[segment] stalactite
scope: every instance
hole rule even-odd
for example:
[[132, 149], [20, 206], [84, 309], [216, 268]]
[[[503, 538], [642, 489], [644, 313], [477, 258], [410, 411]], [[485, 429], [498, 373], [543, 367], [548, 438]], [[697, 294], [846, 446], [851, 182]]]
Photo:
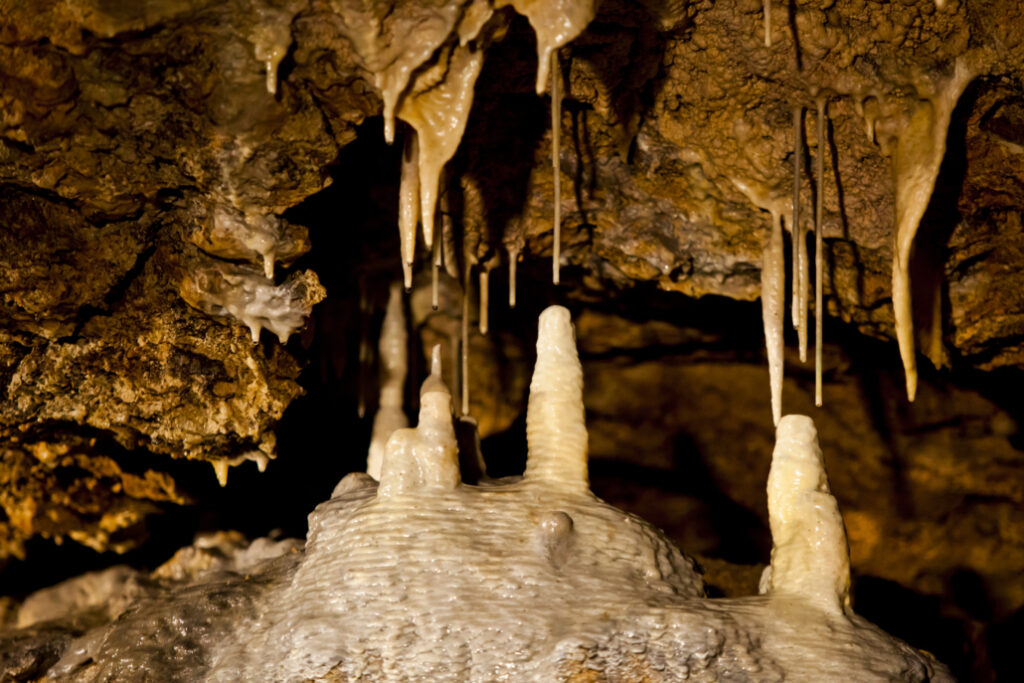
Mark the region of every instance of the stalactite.
[[803, 153], [802, 141], [803, 127], [803, 110], [801, 106], [793, 109], [794, 133], [794, 188], [791, 227], [793, 243], [792, 322], [798, 333], [799, 358], [801, 362], [806, 362], [807, 352], [809, 293], [809, 272], [806, 236], [800, 220], [800, 203], [801, 165]]
[[785, 300], [785, 253], [782, 226], [782, 218], [787, 210], [792, 208], [790, 200], [776, 191], [751, 180], [732, 178], [733, 184], [753, 203], [760, 208], [769, 212], [772, 219], [772, 227], [762, 253], [761, 291], [763, 324], [768, 359], [773, 420], [776, 425], [781, 416], [784, 354]]
[[446, 186], [439, 198], [439, 207], [441, 211], [441, 222], [440, 235], [433, 241], [432, 270], [432, 309], [436, 311], [439, 307], [439, 273], [444, 261], [444, 244], [447, 239], [446, 235], [451, 233], [451, 222], [449, 202], [449, 184], [446, 180]]
[[400, 246], [404, 285], [407, 290], [412, 287], [412, 266], [415, 252], [416, 236], [416, 227], [419, 215], [419, 155], [418, 134], [413, 130], [409, 130], [406, 135], [401, 168], [399, 215]]
[[552, 262], [553, 284], [560, 284], [560, 262], [561, 240], [560, 229], [561, 215], [560, 174], [560, 139], [561, 117], [560, 72], [557, 49], [551, 52], [551, 79], [552, 83], [551, 96], [552, 154], [553, 182], [553, 249]]
[[434, 241], [433, 250], [433, 254], [431, 272], [432, 270], [432, 279], [431, 296], [432, 310], [436, 311], [439, 307], [439, 273], [441, 265], [441, 238]]
[[482, 267], [479, 274], [479, 329], [481, 335], [487, 335], [489, 330], [489, 268]]
[[519, 13], [527, 17], [536, 35], [538, 58], [538, 67], [536, 85], [536, 91], [538, 95], [544, 94], [549, 78], [549, 66], [555, 66], [550, 55], [576, 38], [596, 15], [596, 0], [567, 0], [542, 2], [537, 0], [507, 0]]
[[782, 397], [784, 362], [784, 298], [785, 266], [784, 243], [782, 231], [782, 219], [778, 210], [771, 210], [772, 226], [768, 242], [763, 252], [761, 283], [762, 313], [769, 369], [772, 413], [774, 424], [778, 425], [782, 412]]
[[823, 271], [824, 267], [823, 244], [824, 161], [825, 151], [825, 118], [827, 101], [823, 98], [818, 98], [816, 102], [817, 110], [817, 169], [816, 205], [815, 214], [815, 405], [820, 407], [823, 403], [822, 372], [823, 344], [823, 321], [824, 317], [823, 296]]
[[229, 465], [227, 461], [222, 459], [211, 461], [211, 463], [214, 469], [216, 478], [220, 487], [226, 487], [228, 481], [229, 469]]
[[517, 264], [519, 253], [518, 249], [508, 247], [509, 271], [509, 307], [514, 309], [516, 306], [516, 293], [517, 271]]
[[764, 30], [764, 45], [767, 47], [771, 47], [772, 43], [771, 34], [771, 0], [763, 0]]
[[292, 41], [290, 25], [294, 17], [294, 13], [281, 9], [275, 9], [267, 7], [257, 11], [257, 23], [248, 37], [253, 46], [256, 59], [263, 63], [265, 70], [265, 87], [269, 94], [276, 95], [278, 84], [278, 68]]
[[461, 330], [461, 415], [465, 416], [469, 415], [469, 323], [471, 276], [471, 268], [468, 257], [464, 269], [462, 299]]
[[455, 153], [465, 130], [472, 104], [475, 84], [483, 63], [483, 51], [471, 45], [458, 45], [450, 48], [444, 48], [435, 65], [419, 74], [399, 106], [398, 116], [416, 129], [419, 143], [418, 165], [421, 220], [425, 245], [431, 249], [433, 242], [436, 207], [441, 176], [444, 166]]
[[952, 78], [940, 86], [932, 99], [919, 102], [905, 130], [900, 133], [893, 159], [896, 189], [896, 221], [892, 284], [893, 304], [897, 339], [905, 371], [907, 396], [910, 401], [915, 400], [917, 385], [917, 373], [910, 275], [910, 258], [916, 233], [929, 202], [945, 152], [947, 132], [953, 110], [961, 95], [973, 76], [964, 59], [958, 59]]

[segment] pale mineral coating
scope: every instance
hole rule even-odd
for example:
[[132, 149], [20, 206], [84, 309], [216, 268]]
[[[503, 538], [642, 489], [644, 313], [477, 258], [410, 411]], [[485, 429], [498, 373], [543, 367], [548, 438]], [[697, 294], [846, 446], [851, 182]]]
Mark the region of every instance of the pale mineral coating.
[[583, 371], [577, 353], [575, 335], [568, 310], [559, 306], [551, 306], [540, 315], [537, 345], [537, 360], [530, 386], [526, 423], [527, 441], [530, 455], [524, 476], [527, 481], [554, 482], [571, 490], [586, 488], [588, 480], [587, 462], [588, 441], [582, 397], [583, 383]]
[[310, 247], [307, 228], [285, 222], [273, 215], [261, 215], [240, 211], [225, 203], [215, 203], [187, 235], [189, 240], [207, 254], [231, 260], [263, 261], [265, 277], [273, 279], [275, 263], [279, 261], [288, 265], [300, 256], [308, 252]]
[[305, 324], [313, 306], [324, 298], [326, 293], [313, 270], [294, 273], [278, 286], [260, 270], [245, 266], [216, 263], [204, 268], [186, 271], [179, 286], [179, 293], [185, 301], [195, 308], [215, 317], [229, 317], [242, 323], [248, 328], [253, 343], [258, 342], [262, 328], [270, 329], [283, 344], [294, 332]]
[[[418, 428], [395, 432], [388, 444], [379, 487], [367, 474], [352, 474], [340, 483], [331, 499], [313, 511], [304, 553], [294, 552], [254, 568], [240, 581], [238, 574], [155, 592], [136, 603], [110, 625], [94, 629], [73, 642], [47, 675], [66, 680], [124, 679], [140, 675], [211, 680], [336, 680], [567, 681], [590, 670], [616, 680], [782, 680], [952, 680], [945, 668], [859, 618], [842, 613], [837, 592], [828, 603], [814, 577], [823, 580], [826, 591], [848, 574], [845, 546], [831, 542], [843, 533], [834, 500], [827, 492], [811, 419], [788, 415], [780, 425], [769, 496], [780, 537], [766, 596], [729, 600], [707, 600], [694, 565], [651, 526], [598, 500], [585, 486], [535, 467], [524, 479], [477, 488], [460, 483], [449, 392], [440, 380], [440, 352], [435, 350], [433, 374], [424, 386]], [[551, 378], [557, 365], [578, 369], [567, 311], [554, 306], [542, 316], [536, 375]], [[808, 493], [821, 495], [826, 516], [802, 525], [788, 516], [805, 514]], [[582, 384], [570, 382], [562, 393], [582, 412]]]
[[[276, 215], [324, 187], [325, 169], [381, 104], [341, 26], [350, 23], [352, 7], [312, 3], [295, 16], [277, 99], [267, 96], [265, 71], [248, 38], [267, 2], [159, 2], [135, 3], [68, 2], [0, 3], [4, 120], [0, 175], [4, 182], [3, 377], [30, 360], [22, 381], [7, 390], [3, 415], [6, 488], [0, 542], [5, 554], [36, 533], [59, 537], [71, 529], [103, 548], [114, 529], [152, 509], [148, 495], [164, 497], [172, 477], [155, 463], [138, 499], [117, 491], [137, 450], [217, 460], [257, 447], [272, 452], [273, 426], [299, 392], [296, 362], [270, 338], [254, 350], [237, 322], [213, 323], [148, 278], [125, 307], [116, 300], [144, 274], [171, 275], [179, 232], [187, 235], [196, 217], [177, 202], [226, 202], [232, 189], [260, 215]], [[892, 337], [891, 278], [895, 192], [888, 155], [876, 142], [891, 136], [921, 96], [915, 71], [942, 79], [968, 45], [989, 45], [1000, 55], [970, 86], [953, 116], [951, 150], [965, 146], [965, 177], [937, 183], [948, 227], [925, 215], [915, 247], [936, 247], [950, 297], [945, 342], [954, 365], [984, 368], [1018, 366], [1024, 358], [1022, 185], [1020, 97], [1022, 7], [1018, 2], [952, 3], [937, 13], [926, 3], [798, 3], [793, 14], [803, 64], [797, 65], [791, 25], [776, 18], [773, 48], [763, 49], [759, 2], [625, 3], [605, 0], [591, 26], [563, 51], [566, 79], [565, 137], [578, 130], [563, 166], [575, 189], [566, 199], [565, 261], [593, 294], [646, 282], [696, 295], [756, 298], [762, 230], [727, 179], [747, 174], [788, 187], [789, 111], [815, 88], [855, 80], [862, 96], [831, 99], [825, 191], [829, 311], [867, 333]], [[868, 453], [850, 461], [871, 463], [873, 488], [848, 479], [845, 496], [859, 502], [860, 561], [876, 573], [934, 595], [944, 579], [920, 568], [952, 573], [965, 545], [974, 549], [963, 561], [986, 576], [999, 574], [998, 592], [1016, 591], [1020, 572], [1014, 449], [1003, 435], [989, 435], [987, 419], [933, 405], [875, 428]], [[453, 162], [479, 178], [487, 201], [479, 225], [499, 233], [483, 249], [522, 239], [520, 278], [551, 248], [551, 182], [545, 111], [536, 111], [533, 29], [510, 34], [496, 78], [482, 78], [465, 141]], [[517, 417], [526, 375], [512, 366], [528, 343], [495, 328], [512, 361], [496, 354], [499, 340], [474, 338], [472, 409], [485, 433], [501, 431]], [[632, 415], [666, 404], [672, 421], [679, 419], [678, 386], [634, 393], [613, 385], [594, 400], [633, 396]], [[765, 369], [742, 363], [700, 370], [724, 383], [756, 376], [763, 394]], [[897, 480], [915, 503], [912, 517], [877, 512], [867, 503], [897, 497]], [[871, 422], [853, 399], [860, 385], [842, 365], [837, 390], [847, 409]], [[13, 438], [72, 448], [74, 457], [42, 460]], [[620, 444], [666, 437], [619, 425]], [[856, 444], [853, 430], [836, 414], [831, 427]], [[914, 461], [908, 481], [887, 458]], [[818, 138], [808, 122], [808, 169]], [[747, 407], [766, 420], [763, 395]], [[787, 396], [801, 396], [797, 376], [788, 379]], [[636, 371], [663, 384], [650, 362]], [[693, 434], [714, 430], [695, 415]], [[767, 425], [739, 416], [754, 433]], [[630, 459], [651, 457], [652, 452], [630, 449]], [[140, 373], [119, 358], [146, 366]]]
[[779, 421], [776, 431], [776, 441], [768, 483], [768, 509], [773, 545], [770, 564], [762, 579], [761, 592], [776, 595], [792, 595], [811, 602], [818, 608], [834, 614], [850, 611], [849, 586], [850, 582], [849, 551], [843, 522], [836, 500], [831, 494], [815, 427], [812, 418], [800, 415], [787, 415]]

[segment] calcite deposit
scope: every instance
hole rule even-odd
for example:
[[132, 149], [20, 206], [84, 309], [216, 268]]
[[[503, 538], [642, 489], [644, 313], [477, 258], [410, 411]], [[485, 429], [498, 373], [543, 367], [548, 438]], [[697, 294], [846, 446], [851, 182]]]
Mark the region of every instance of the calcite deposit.
[[[862, 680], [953, 680], [944, 667], [853, 614], [849, 598], [849, 562], [842, 520], [829, 489], [812, 420], [789, 415], [780, 421], [767, 492], [775, 548], [758, 597], [709, 600], [693, 563], [648, 523], [605, 504], [588, 490], [586, 473], [587, 439], [583, 412], [581, 370], [568, 310], [552, 306], [541, 315], [531, 401], [526, 475], [473, 487], [461, 483], [450, 393], [441, 379], [440, 352], [422, 391], [418, 426], [394, 431], [386, 446], [379, 481], [365, 474], [350, 474], [312, 514], [305, 548], [286, 541], [257, 543], [204, 552], [209, 543], [186, 549], [146, 581], [113, 569], [34, 596], [21, 605], [17, 622], [25, 628], [52, 615], [54, 603], [64, 599], [74, 613], [103, 603], [108, 620], [68, 643], [46, 676], [61, 680], [131, 680], [141, 677], [199, 680], [459, 680], [575, 680], [595, 674], [611, 680], [826, 680], [844, 676]], [[4, 641], [10, 647], [33, 637], [17, 630]]]
[[[542, 307], [563, 302], [579, 320], [599, 493], [652, 519], [717, 565], [742, 561], [736, 574], [753, 577], [770, 552], [764, 487], [774, 420], [793, 412], [814, 415], [850, 532], [853, 584], [882, 585], [906, 598], [890, 615], [914, 615], [899, 634], [934, 650], [963, 676], [1022, 678], [1012, 650], [1024, 607], [1020, 374], [1024, 364], [1024, 10], [1017, 0], [718, 1], [336, 0], [0, 0], [0, 573], [12, 605], [42, 583], [121, 560], [105, 557], [63, 568], [72, 546], [164, 556], [183, 541], [155, 533], [154, 515], [169, 515], [176, 530], [248, 519], [256, 536], [282, 525], [297, 535], [304, 515], [346, 471], [361, 468], [375, 417], [385, 431], [408, 420], [434, 344], [444, 343], [444, 372], [459, 409], [459, 433], [490, 448], [498, 474], [522, 473], [533, 324]], [[403, 275], [409, 288], [404, 369], [376, 342], [391, 283]], [[820, 372], [814, 392], [800, 356], [813, 345]], [[722, 446], [742, 433], [738, 452]]]

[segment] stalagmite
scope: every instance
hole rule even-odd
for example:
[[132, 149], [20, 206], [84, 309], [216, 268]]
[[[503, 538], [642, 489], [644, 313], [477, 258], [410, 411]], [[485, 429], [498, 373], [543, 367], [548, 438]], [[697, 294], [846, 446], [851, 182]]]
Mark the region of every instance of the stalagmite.
[[573, 324], [568, 310], [560, 306], [551, 306], [540, 315], [537, 346], [537, 360], [531, 382], [527, 411], [527, 431], [528, 453], [525, 475], [525, 480], [549, 483], [568, 490], [586, 490], [588, 486], [588, 440], [582, 396], [583, 381], [582, 368], [577, 355]]
[[806, 362], [807, 350], [809, 295], [809, 270], [805, 231], [802, 227], [800, 219], [800, 203], [801, 165], [803, 153], [802, 141], [803, 127], [803, 110], [801, 106], [793, 109], [794, 133], [794, 188], [791, 229], [793, 243], [792, 322], [798, 333], [799, 357], [801, 362]]
[[767, 47], [771, 47], [772, 43], [771, 34], [771, 0], [764, 0], [763, 3], [764, 27], [764, 45]]
[[391, 286], [387, 308], [381, 330], [379, 345], [380, 379], [380, 396], [378, 409], [374, 419], [366, 469], [367, 474], [377, 479], [381, 478], [381, 467], [387, 442], [395, 431], [409, 426], [403, 407], [403, 401], [408, 362], [408, 340], [401, 288], [396, 282]]
[[825, 124], [826, 100], [820, 97], [817, 101], [817, 175], [815, 226], [815, 406], [823, 405], [822, 375], [823, 343], [823, 320], [824, 316], [823, 297], [823, 271], [824, 267], [823, 244], [823, 211], [824, 189]]
[[781, 216], [777, 210], [771, 210], [772, 227], [768, 242], [763, 252], [761, 282], [762, 315], [769, 369], [771, 398], [771, 406], [774, 424], [778, 425], [782, 412], [782, 396], [784, 361], [784, 300], [785, 260]]
[[806, 601], [831, 614], [842, 614], [850, 611], [849, 588], [850, 584], [849, 553], [843, 521], [836, 500], [831, 494], [814, 423], [810, 417], [799, 415], [787, 415], [779, 422], [768, 482], [768, 507], [773, 546], [770, 565], [761, 578], [761, 592], [776, 597], [793, 597]]
[[560, 252], [561, 246], [560, 233], [561, 211], [560, 182], [560, 139], [561, 117], [561, 98], [559, 84], [560, 77], [557, 50], [551, 53], [552, 71], [551, 69], [552, 81], [551, 104], [553, 187], [553, 254], [552, 258], [553, 284], [560, 284]]
[[953, 75], [930, 99], [919, 102], [906, 128], [899, 136], [893, 159], [896, 190], [896, 236], [893, 261], [892, 292], [897, 339], [905, 371], [907, 396], [911, 402], [916, 398], [917, 374], [910, 275], [910, 259], [917, 230], [930, 200], [945, 152], [947, 131], [953, 111], [961, 95], [973, 77], [964, 59], [959, 59], [956, 64]]
[[453, 490], [461, 484], [458, 456], [458, 448], [452, 418], [451, 395], [442, 378], [440, 344], [432, 349], [432, 372], [422, 386], [418, 424], [414, 429], [398, 429], [388, 438], [380, 473], [380, 484], [377, 494], [379, 500], [402, 494], [415, 494], [438, 490]]
[[482, 267], [479, 274], [479, 329], [481, 335], [487, 335], [489, 330], [489, 268]]
[[419, 153], [418, 134], [413, 130], [409, 130], [406, 135], [401, 167], [401, 173], [399, 207], [399, 217], [400, 245], [404, 284], [407, 291], [412, 285], [412, 266], [415, 252], [416, 232], [420, 202], [418, 165], [419, 161]]

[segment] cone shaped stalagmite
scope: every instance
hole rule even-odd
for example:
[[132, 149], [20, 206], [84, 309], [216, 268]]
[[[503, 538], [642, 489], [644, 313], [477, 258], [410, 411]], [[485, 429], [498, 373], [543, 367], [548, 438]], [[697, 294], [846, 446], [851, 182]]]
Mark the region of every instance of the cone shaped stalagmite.
[[408, 426], [408, 420], [403, 409], [403, 399], [407, 368], [407, 334], [401, 287], [395, 282], [391, 287], [379, 342], [380, 374], [380, 392], [379, 407], [374, 419], [367, 463], [367, 473], [374, 478], [380, 478], [383, 455], [388, 440], [395, 431]]
[[442, 378], [440, 344], [432, 349], [432, 373], [422, 385], [418, 426], [412, 429], [402, 429], [395, 432], [388, 441], [383, 459], [378, 496], [383, 497], [423, 490], [452, 490], [461, 483], [456, 436], [452, 419], [451, 395]]
[[537, 348], [537, 360], [531, 383], [527, 414], [528, 455], [525, 476], [528, 481], [543, 482], [574, 490], [588, 488], [588, 435], [586, 429], [582, 396], [583, 376], [576, 348], [574, 330], [568, 310], [560, 306], [551, 306], [540, 315]]
[[836, 500], [831, 494], [814, 423], [810, 417], [799, 415], [787, 415], [779, 422], [767, 487], [769, 519], [773, 543], [770, 565], [761, 580], [761, 591], [776, 596], [796, 596], [832, 613], [840, 613], [849, 608], [849, 554], [845, 530]]

